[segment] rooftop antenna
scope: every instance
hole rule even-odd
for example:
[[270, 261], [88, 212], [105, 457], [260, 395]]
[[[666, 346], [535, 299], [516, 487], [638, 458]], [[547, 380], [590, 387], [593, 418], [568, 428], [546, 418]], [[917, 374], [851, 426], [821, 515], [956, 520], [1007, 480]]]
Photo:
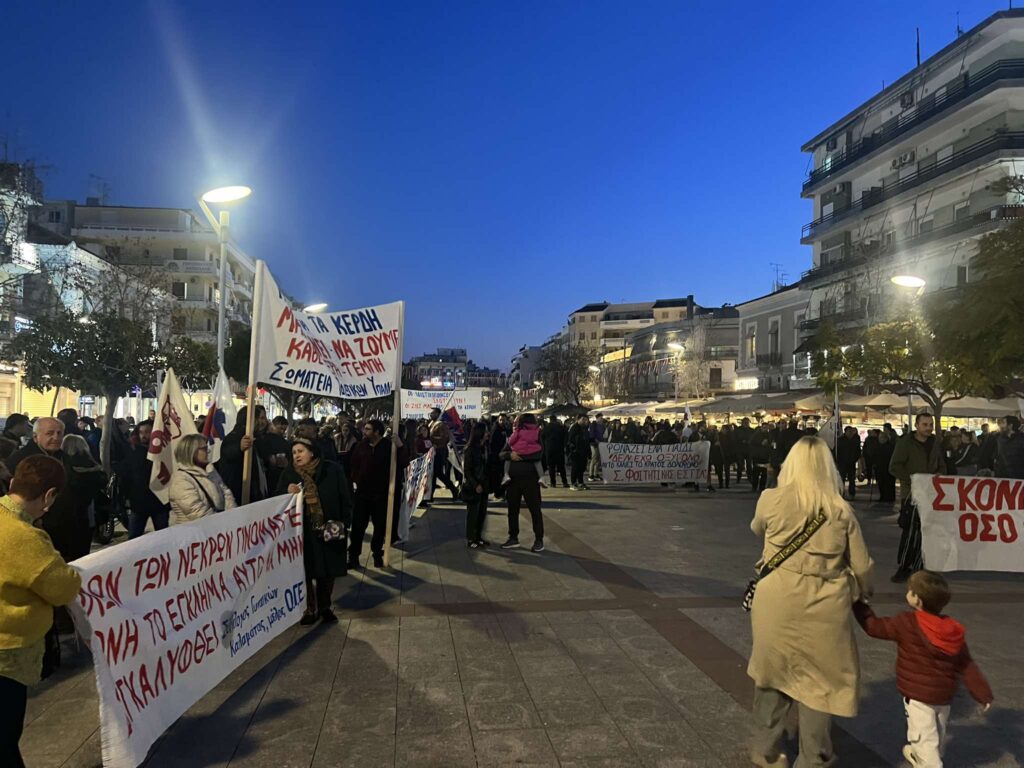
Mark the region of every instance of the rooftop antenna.
[[772, 267], [774, 275], [772, 290], [774, 292], [786, 286], [786, 280], [787, 274], [782, 269], [783, 264], [777, 263], [770, 263], [770, 267]]
[[[959, 11], [956, 11], [956, 34], [957, 38], [963, 35], [964, 31], [960, 25], [959, 16]], [[1011, 1], [1011, 9], [1012, 7], [1012, 0]]]
[[920, 31], [919, 26], [916, 30], [916, 58], [917, 66], [919, 67], [921, 63], [920, 35]]

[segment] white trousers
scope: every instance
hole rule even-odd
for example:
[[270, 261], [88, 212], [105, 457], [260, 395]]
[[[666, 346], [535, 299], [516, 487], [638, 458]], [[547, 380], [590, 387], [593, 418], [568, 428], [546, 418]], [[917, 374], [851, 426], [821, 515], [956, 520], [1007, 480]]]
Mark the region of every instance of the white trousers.
[[942, 755], [950, 710], [950, 705], [940, 706], [930, 705], [904, 697], [904, 707], [907, 719], [907, 740], [915, 759], [913, 768], [943, 768]]

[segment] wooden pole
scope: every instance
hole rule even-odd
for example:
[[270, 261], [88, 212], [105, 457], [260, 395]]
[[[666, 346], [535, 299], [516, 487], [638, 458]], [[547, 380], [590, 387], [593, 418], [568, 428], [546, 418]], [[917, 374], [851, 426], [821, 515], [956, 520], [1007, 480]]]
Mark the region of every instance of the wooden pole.
[[[399, 309], [398, 364], [393, 385], [394, 401], [392, 424], [392, 438], [390, 451], [391, 455], [388, 500], [387, 504], [383, 556], [384, 567], [390, 567], [390, 545], [393, 526], [393, 511], [397, 486], [397, 446], [394, 440], [398, 435], [401, 416], [401, 379], [404, 333], [404, 301], [400, 301]], [[410, 439], [408, 434], [406, 440]]]
[[[256, 266], [251, 334], [249, 376], [247, 396], [247, 407], [245, 435], [254, 437], [255, 411], [255, 399], [257, 388], [257, 378], [263, 295], [263, 275], [266, 263], [257, 259]], [[251, 500], [252, 457], [255, 451], [255, 443], [248, 450], [243, 452], [242, 496], [241, 505], [249, 504]]]

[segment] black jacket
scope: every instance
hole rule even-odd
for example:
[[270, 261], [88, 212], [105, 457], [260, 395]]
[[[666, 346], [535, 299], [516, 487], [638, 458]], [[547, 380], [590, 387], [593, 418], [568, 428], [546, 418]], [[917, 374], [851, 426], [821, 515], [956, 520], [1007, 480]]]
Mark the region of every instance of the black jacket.
[[[242, 483], [245, 452], [241, 448], [241, 440], [245, 433], [246, 424], [241, 422], [225, 437], [221, 447], [220, 458], [216, 465], [216, 469], [224, 482], [232, 492], [240, 505], [242, 497]], [[259, 436], [254, 442], [255, 451], [250, 484], [250, 501], [255, 502], [263, 499], [265, 495], [262, 491], [260, 482], [262, 474], [266, 483], [265, 470], [259, 452]]]
[[1024, 478], [1024, 434], [1023, 433], [1000, 434], [997, 439], [996, 476], [1019, 479]]
[[859, 437], [849, 438], [844, 435], [837, 440], [837, 464], [841, 467], [848, 467], [856, 464], [860, 457], [861, 453], [861, 449]]
[[568, 431], [566, 446], [566, 452], [571, 456], [578, 458], [585, 458], [590, 456], [591, 443], [588, 429], [576, 423]]
[[[337, 463], [321, 460], [314, 474], [321, 506], [326, 520], [340, 521], [347, 526], [351, 526], [353, 503], [348, 481], [343, 468]], [[302, 477], [294, 467], [290, 466], [283, 470], [277, 489], [278, 494], [288, 493], [289, 484], [302, 485]]]
[[549, 459], [560, 457], [565, 454], [565, 446], [567, 434], [567, 428], [557, 420], [553, 418], [549, 423], [545, 424], [541, 432], [541, 439], [543, 446], [544, 455]]
[[387, 496], [389, 491], [391, 454], [392, 442], [388, 439], [381, 439], [375, 447], [365, 438], [352, 449], [351, 454], [352, 481], [356, 486], [356, 495], [361, 497], [366, 496]]
[[463, 456], [464, 482], [464, 487], [469, 487], [475, 492], [476, 485], [482, 486], [485, 496], [489, 491], [488, 474], [482, 444], [468, 445]]
[[155, 496], [150, 488], [150, 482], [153, 464], [148, 460], [147, 446], [139, 445], [132, 449], [115, 470], [120, 482], [121, 488], [129, 500], [133, 513], [148, 514], [158, 513], [168, 510], [169, 506], [164, 504]]

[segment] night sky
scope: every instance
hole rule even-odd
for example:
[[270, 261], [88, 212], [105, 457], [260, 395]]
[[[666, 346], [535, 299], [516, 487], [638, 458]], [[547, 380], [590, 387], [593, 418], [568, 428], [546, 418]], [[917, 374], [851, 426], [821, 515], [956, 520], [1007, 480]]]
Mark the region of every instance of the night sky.
[[913, 66], [915, 26], [921, 28], [923, 59], [954, 39], [957, 20], [966, 30], [1008, 3], [964, 0], [870, 1], [842, 7], [813, 2], [563, 2], [559, 0], [446, 2], [103, 2], [4, 0], [0, 31], [4, 60], [0, 100], [0, 134], [10, 160], [32, 159], [48, 168], [43, 176], [48, 198], [84, 200], [100, 176], [109, 187], [111, 204], [193, 207], [196, 191], [226, 183], [248, 183], [255, 192], [233, 215], [235, 236], [251, 256], [267, 260], [279, 283], [301, 301], [327, 300], [334, 310], [401, 299], [407, 300], [406, 358], [442, 346], [465, 346], [476, 362], [505, 368], [519, 345], [544, 341], [576, 307], [594, 300], [633, 301], [691, 294], [704, 306], [743, 301], [770, 291], [774, 262], [793, 280], [810, 264], [810, 249], [799, 244], [800, 226], [814, 217], [798, 191], [809, 164], [799, 145]]

